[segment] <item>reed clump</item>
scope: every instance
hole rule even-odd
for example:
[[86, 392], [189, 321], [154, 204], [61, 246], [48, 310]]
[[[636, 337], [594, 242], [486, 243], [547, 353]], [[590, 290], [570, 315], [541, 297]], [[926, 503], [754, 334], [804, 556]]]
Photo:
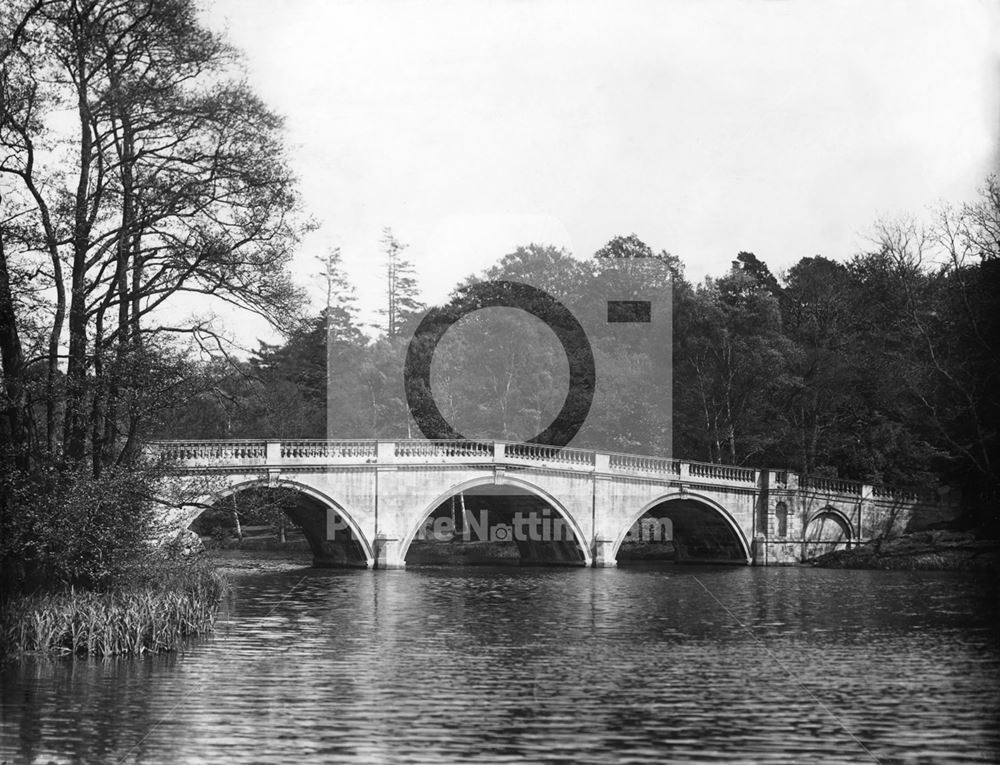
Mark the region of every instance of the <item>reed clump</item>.
[[67, 654], [110, 655], [154, 653], [175, 650], [186, 637], [212, 631], [220, 602], [228, 591], [228, 581], [210, 566], [198, 562], [189, 564], [167, 563], [145, 571], [128, 585], [104, 591], [74, 589], [21, 595], [6, 600], [0, 608], [0, 655], [13, 655], [26, 652], [54, 652]]

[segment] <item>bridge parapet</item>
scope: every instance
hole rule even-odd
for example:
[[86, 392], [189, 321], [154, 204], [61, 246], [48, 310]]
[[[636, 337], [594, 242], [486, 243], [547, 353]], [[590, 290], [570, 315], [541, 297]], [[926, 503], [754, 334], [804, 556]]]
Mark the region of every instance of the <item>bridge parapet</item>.
[[621, 453], [610, 453], [608, 463], [609, 469], [616, 472], [657, 474], [662, 475], [679, 476], [681, 472], [681, 461], [672, 459], [659, 458], [650, 456]]
[[369, 461], [376, 457], [376, 440], [325, 441], [309, 440], [280, 441], [280, 458], [283, 463], [301, 462], [306, 464], [343, 462], [350, 464]]
[[932, 504], [937, 502], [937, 496], [935, 492], [924, 490], [923, 491], [905, 487], [900, 487], [884, 485], [874, 485], [870, 487], [870, 495], [876, 501], [891, 501], [918, 502], [924, 504]]
[[182, 463], [186, 466], [192, 467], [230, 465], [238, 467], [264, 465], [267, 461], [267, 441], [263, 440], [186, 440], [182, 441], [153, 442], [150, 446], [154, 454], [174, 463]]
[[755, 486], [759, 482], [757, 471], [751, 468], [717, 464], [692, 462], [687, 464], [689, 475], [694, 478], [704, 479], [714, 483], [719, 482]]
[[930, 505], [938, 503], [938, 494], [932, 490], [922, 490], [914, 488], [881, 484], [867, 484], [856, 481], [804, 475], [798, 477], [798, 486], [802, 489], [846, 497], [856, 497], [865, 501], [887, 503], [901, 502], [913, 504]]
[[841, 479], [837, 479], [822, 477], [804, 476], [800, 476], [798, 484], [801, 489], [809, 489], [832, 494], [862, 497], [864, 484], [857, 482]]
[[538, 444], [526, 443], [504, 443], [503, 461], [508, 464], [528, 464], [540, 467], [594, 472], [596, 464], [596, 451], [572, 448], [562, 448]]
[[578, 472], [601, 473], [747, 488], [755, 488], [759, 483], [760, 471], [749, 468], [624, 453], [607, 453], [584, 449], [557, 447], [539, 444], [477, 440], [434, 440], [414, 439], [391, 441], [367, 440], [299, 440], [163, 441], [150, 443], [150, 451], [180, 469], [222, 469], [262, 467], [274, 468], [307, 466], [393, 464], [398, 465], [467, 464], [524, 465], [536, 468]]
[[489, 441], [469, 440], [407, 440], [394, 442], [392, 452], [396, 461], [413, 460], [420, 462], [428, 460], [442, 462], [457, 458], [464, 463], [469, 459], [492, 461], [494, 454], [494, 443]]
[[[149, 451], [180, 469], [222, 469], [262, 467], [393, 464], [462, 464], [528, 465], [538, 468], [602, 473], [752, 489], [763, 485], [765, 470], [628, 453], [599, 452], [587, 449], [563, 448], [539, 444], [483, 440], [437, 440], [411, 439], [388, 441], [369, 439], [337, 440], [298, 439], [294, 440], [182, 440], [151, 442]], [[903, 487], [866, 484], [850, 480], [797, 474], [786, 470], [769, 470], [765, 481], [772, 489], [799, 490], [838, 498], [883, 502], [936, 503], [935, 493]]]

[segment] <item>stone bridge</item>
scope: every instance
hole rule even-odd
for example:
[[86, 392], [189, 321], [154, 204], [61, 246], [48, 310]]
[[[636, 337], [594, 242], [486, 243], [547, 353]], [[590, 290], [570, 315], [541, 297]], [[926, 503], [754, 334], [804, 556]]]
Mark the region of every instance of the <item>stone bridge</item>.
[[941, 497], [835, 479], [806, 477], [784, 470], [766, 470], [646, 456], [496, 441], [255, 440], [251, 441], [165, 441], [150, 446], [173, 474], [181, 520], [187, 525], [210, 505], [239, 492], [260, 487], [293, 489], [298, 500], [288, 515], [304, 529], [317, 565], [403, 568], [411, 543], [424, 534], [429, 518], [456, 497], [487, 509], [521, 510], [559, 522], [533, 526], [535, 533], [557, 525], [565, 536], [518, 539], [519, 556], [527, 561], [615, 567], [620, 547], [640, 519], [652, 517], [670, 524], [679, 559], [765, 565], [795, 563], [832, 547], [850, 546], [893, 535], [941, 514], [946, 503]]

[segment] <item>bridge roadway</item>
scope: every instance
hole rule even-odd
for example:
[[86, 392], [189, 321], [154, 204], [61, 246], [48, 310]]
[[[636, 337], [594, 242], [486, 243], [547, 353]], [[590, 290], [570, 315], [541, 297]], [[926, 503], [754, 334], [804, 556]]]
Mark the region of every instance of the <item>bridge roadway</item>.
[[487, 505], [498, 496], [533, 495], [548, 504], [572, 532], [568, 543], [557, 540], [519, 545], [523, 559], [612, 567], [628, 531], [644, 515], [670, 519], [680, 557], [760, 565], [795, 563], [819, 547], [848, 546], [899, 533], [919, 515], [940, 510], [941, 499], [896, 488], [799, 475], [790, 471], [757, 469], [638, 455], [495, 441], [361, 440], [247, 440], [239, 441], [160, 441], [150, 446], [175, 477], [167, 500], [175, 506], [173, 521], [186, 525], [211, 505], [235, 493], [256, 487], [291, 488], [301, 500], [289, 514], [304, 529], [317, 565], [403, 568], [410, 543], [421, 535], [430, 514], [459, 493], [475, 513], [477, 501]]

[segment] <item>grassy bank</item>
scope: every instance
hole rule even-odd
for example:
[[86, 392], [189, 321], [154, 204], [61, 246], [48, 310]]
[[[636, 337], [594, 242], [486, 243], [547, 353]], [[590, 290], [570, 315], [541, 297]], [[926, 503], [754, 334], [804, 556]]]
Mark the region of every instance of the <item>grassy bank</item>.
[[186, 637], [211, 631], [220, 601], [228, 589], [227, 580], [210, 566], [200, 563], [166, 563], [138, 574], [132, 584], [105, 591], [70, 589], [62, 591], [15, 596], [0, 605], [0, 657], [28, 652], [103, 655], [154, 653], [176, 649]]
[[978, 538], [971, 532], [937, 531], [925, 531], [906, 535], [880, 544], [866, 544], [850, 550], [839, 550], [819, 557], [811, 561], [812, 565], [831, 568], [921, 570], [964, 570], [1000, 572], [1000, 540]]

